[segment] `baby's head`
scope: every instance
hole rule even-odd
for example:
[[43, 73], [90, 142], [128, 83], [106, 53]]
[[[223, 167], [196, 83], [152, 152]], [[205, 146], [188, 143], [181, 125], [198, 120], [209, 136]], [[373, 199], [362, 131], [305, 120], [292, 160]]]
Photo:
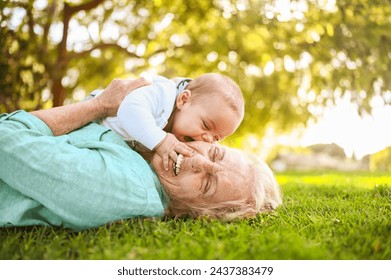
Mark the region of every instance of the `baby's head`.
[[172, 116], [171, 125], [171, 132], [181, 141], [187, 142], [195, 140], [209, 142], [219, 141], [232, 134], [237, 129], [243, 118], [244, 112], [244, 101], [242, 93], [239, 87], [233, 80], [226, 76], [214, 73], [208, 73], [198, 77], [190, 82], [186, 88], [179, 95], [176, 101], [176, 107]]

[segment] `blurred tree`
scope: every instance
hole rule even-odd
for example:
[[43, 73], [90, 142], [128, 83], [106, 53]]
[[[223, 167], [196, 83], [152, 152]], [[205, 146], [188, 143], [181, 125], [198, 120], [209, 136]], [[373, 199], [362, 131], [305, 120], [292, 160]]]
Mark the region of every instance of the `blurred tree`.
[[346, 155], [343, 149], [338, 145], [334, 143], [330, 143], [332, 144], [317, 144], [309, 146], [308, 149], [317, 154], [326, 154], [334, 158], [342, 159], [346, 158]]
[[220, 72], [235, 79], [242, 89], [246, 100], [246, 116], [238, 136], [250, 132], [262, 137], [269, 124], [277, 129], [286, 130], [297, 124], [305, 124], [309, 118], [320, 116], [323, 107], [331, 105], [341, 96], [350, 96], [360, 112], [369, 112], [374, 98], [383, 104], [391, 104], [391, 6], [389, 0], [352, 0], [348, 1], [284, 0], [234, 0], [199, 1], [193, 0], [149, 1], [121, 0], [65, 1], [0, 1], [0, 111], [10, 111], [20, 108], [28, 110], [80, 100], [86, 92], [98, 87], [105, 87], [113, 77], [134, 76], [148, 70], [170, 77], [177, 76], [195, 77], [203, 72]]
[[370, 169], [373, 171], [391, 171], [391, 147], [388, 147], [370, 156], [369, 163], [370, 161]]

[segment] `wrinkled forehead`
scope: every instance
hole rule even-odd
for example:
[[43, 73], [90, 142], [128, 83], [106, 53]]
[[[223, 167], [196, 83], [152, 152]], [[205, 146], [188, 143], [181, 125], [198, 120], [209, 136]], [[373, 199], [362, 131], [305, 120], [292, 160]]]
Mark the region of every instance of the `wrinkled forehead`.
[[223, 147], [225, 151], [225, 155], [222, 164], [222, 168], [223, 172], [220, 174], [219, 183], [219, 187], [225, 195], [228, 195], [235, 199], [247, 198], [250, 194], [252, 190], [252, 182], [254, 175], [252, 164], [244, 154], [236, 150], [231, 148]]
[[236, 173], [230, 172], [232, 173], [226, 173], [225, 176], [221, 176], [218, 182], [219, 186], [216, 187], [220, 190], [220, 196], [222, 201], [233, 200], [241, 200], [249, 198], [251, 194], [252, 190], [251, 186], [252, 186], [250, 176], [243, 173], [243, 172]]
[[225, 152], [225, 157], [223, 158], [227, 161], [225, 163], [227, 167], [232, 166], [233, 168], [238, 170], [238, 172], [247, 172], [250, 167], [251, 163], [247, 156], [242, 152], [239, 150], [233, 148], [225, 147], [221, 145], [217, 145]]

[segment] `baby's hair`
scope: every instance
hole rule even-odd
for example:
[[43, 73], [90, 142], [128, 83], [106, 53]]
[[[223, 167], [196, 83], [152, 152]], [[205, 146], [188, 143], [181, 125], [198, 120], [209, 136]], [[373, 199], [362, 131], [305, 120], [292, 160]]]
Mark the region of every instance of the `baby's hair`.
[[221, 96], [223, 99], [238, 116], [243, 120], [244, 110], [244, 100], [242, 92], [239, 86], [230, 78], [224, 75], [216, 73], [207, 73], [198, 77], [191, 81], [186, 88], [191, 91], [193, 100], [195, 101], [200, 100], [205, 97], [216, 95]]
[[[222, 202], [217, 204], [205, 203], [201, 205], [188, 202], [185, 197], [171, 197], [170, 203], [166, 213], [167, 216], [174, 217], [188, 216], [194, 218], [203, 217], [216, 218], [224, 220], [231, 220], [237, 218], [251, 218], [260, 213], [273, 211], [282, 204], [282, 195], [278, 184], [273, 173], [266, 163], [254, 157], [247, 156], [249, 167], [249, 172], [244, 175], [242, 185], [250, 186], [250, 192], [243, 199]], [[240, 153], [245, 156], [243, 152]], [[241, 176], [241, 174], [236, 175]]]

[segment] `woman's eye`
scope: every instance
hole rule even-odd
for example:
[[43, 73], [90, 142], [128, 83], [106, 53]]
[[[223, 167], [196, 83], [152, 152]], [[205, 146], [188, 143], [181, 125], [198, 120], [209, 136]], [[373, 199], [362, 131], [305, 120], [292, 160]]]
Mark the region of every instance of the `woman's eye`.
[[219, 152], [216, 146], [214, 149], [213, 155], [212, 159], [214, 163], [215, 162], [218, 155], [218, 151]]
[[203, 192], [204, 196], [209, 190], [211, 185], [210, 182], [210, 176], [208, 176], [208, 178], [204, 187]]
[[214, 146], [208, 151], [208, 155], [211, 161], [214, 162], [217, 160], [220, 155], [220, 149], [219, 151], [218, 147]]

